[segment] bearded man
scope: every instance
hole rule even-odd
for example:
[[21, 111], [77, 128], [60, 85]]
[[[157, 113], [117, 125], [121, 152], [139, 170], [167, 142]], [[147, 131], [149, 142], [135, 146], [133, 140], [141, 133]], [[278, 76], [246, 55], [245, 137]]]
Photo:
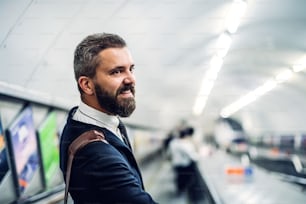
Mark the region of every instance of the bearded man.
[[129, 117], [135, 109], [136, 105], [135, 100], [135, 87], [134, 64], [131, 53], [127, 47], [126, 43], [119, 35], [103, 33], [101, 34], [94, 34], [87, 37], [77, 46], [74, 55], [74, 72], [81, 98], [80, 105], [71, 109], [68, 116], [67, 122], [63, 130], [60, 143], [60, 166], [64, 176], [67, 168], [68, 152], [68, 148], [71, 143], [82, 134], [90, 130], [99, 131], [104, 135], [106, 142], [93, 142], [87, 145], [76, 153], [72, 165], [69, 186], [69, 192], [75, 204], [95, 203], [116, 204], [114, 203], [137, 204], [146, 204], [155, 203], [152, 198], [144, 189], [141, 173], [134, 157], [131, 146], [127, 137], [126, 131], [119, 117]]

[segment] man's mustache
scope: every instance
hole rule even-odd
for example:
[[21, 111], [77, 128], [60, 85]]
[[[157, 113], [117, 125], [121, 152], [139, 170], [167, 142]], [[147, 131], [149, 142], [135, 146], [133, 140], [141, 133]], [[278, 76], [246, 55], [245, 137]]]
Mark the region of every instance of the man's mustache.
[[134, 96], [135, 94], [135, 85], [131, 84], [126, 85], [120, 86], [118, 90], [117, 91], [117, 95], [124, 92], [125, 91], [126, 91], [130, 90]]

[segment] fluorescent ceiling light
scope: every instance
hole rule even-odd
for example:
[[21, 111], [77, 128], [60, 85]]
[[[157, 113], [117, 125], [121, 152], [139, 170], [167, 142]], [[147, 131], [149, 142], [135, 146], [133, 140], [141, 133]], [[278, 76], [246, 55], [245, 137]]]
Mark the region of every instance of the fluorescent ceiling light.
[[292, 70], [295, 72], [299, 72], [304, 70], [306, 67], [306, 57], [305, 57], [302, 59], [296, 64], [292, 66]]
[[255, 91], [257, 95], [258, 96], [262, 95], [270, 91], [274, 88], [275, 88], [277, 84], [275, 80], [270, 80], [268, 81], [264, 84], [256, 89], [255, 90]]
[[242, 108], [256, 100], [261, 96], [275, 88], [277, 83], [273, 80], [270, 80], [266, 82], [266, 83], [252, 91], [247, 94], [239, 99], [235, 102], [222, 109], [220, 115], [223, 117], [228, 117]]
[[304, 66], [300, 64], [295, 64], [297, 65], [293, 65], [292, 70], [297, 73], [298, 72], [303, 71], [305, 68], [305, 64]]
[[197, 116], [201, 115], [206, 104], [207, 98], [207, 96], [198, 96], [196, 100], [195, 104], [193, 108], [193, 113], [196, 117]]
[[282, 83], [290, 79], [293, 75], [293, 71], [289, 70], [285, 70], [276, 75], [275, 79], [267, 81], [266, 83], [261, 86], [250, 92], [233, 103], [229, 105], [222, 109], [220, 115], [223, 117], [228, 117], [242, 108], [250, 103], [254, 101], [259, 97], [275, 88], [277, 84]]
[[210, 67], [209, 69], [204, 76], [204, 77], [201, 84], [200, 90], [196, 99], [195, 104], [193, 107], [193, 114], [196, 115], [201, 115], [201, 114], [203, 111], [206, 104], [206, 102], [211, 91], [213, 87], [219, 71], [223, 63], [223, 62], [222, 58], [215, 56], [211, 59], [210, 63]]
[[243, 107], [254, 101], [257, 97], [253, 94], [255, 93], [250, 92], [250, 93], [239, 99], [235, 102], [233, 103], [221, 110], [221, 114], [219, 114], [223, 117], [228, 117], [239, 110]]
[[210, 62], [210, 67], [209, 71], [215, 72], [218, 73], [223, 63], [223, 59], [215, 55], [215, 57], [214, 55]]
[[232, 41], [232, 39], [227, 32], [225, 33], [223, 33], [219, 38], [217, 43], [217, 47], [219, 51], [217, 53], [218, 56], [222, 58], [225, 57], [228, 52], [229, 49]]
[[293, 73], [291, 70], [286, 70], [278, 74], [275, 78], [276, 82], [278, 83], [282, 83], [288, 80], [292, 77]]
[[202, 82], [200, 91], [196, 99], [195, 106], [194, 104], [193, 110], [193, 114], [196, 115], [200, 115], [202, 113], [209, 95], [213, 87], [214, 83], [215, 80], [211, 80], [211, 79], [204, 78]]
[[227, 30], [232, 34], [236, 32], [240, 23], [241, 19], [241, 18], [244, 14], [246, 9], [247, 3], [241, 0], [236, 0], [232, 3], [231, 10], [230, 8], [229, 14], [227, 18]]
[[218, 75], [218, 73], [221, 68], [223, 63], [223, 59], [226, 55], [231, 45], [232, 39], [228, 33], [235, 33], [239, 25], [241, 17], [242, 17], [246, 9], [246, 3], [241, 0], [235, 0], [232, 4], [229, 16], [227, 18], [227, 28], [228, 32], [224, 32], [219, 38], [217, 44], [217, 48], [220, 50], [213, 57], [210, 62], [210, 67], [205, 75], [201, 84], [200, 90], [196, 99], [193, 107], [193, 111], [194, 115], [201, 115], [203, 111], [210, 93], [214, 85], [214, 83]]

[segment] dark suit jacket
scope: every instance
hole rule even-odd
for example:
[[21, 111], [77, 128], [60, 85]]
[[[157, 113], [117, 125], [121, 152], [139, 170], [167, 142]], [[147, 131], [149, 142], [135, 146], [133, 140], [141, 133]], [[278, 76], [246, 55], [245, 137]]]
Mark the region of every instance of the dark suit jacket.
[[103, 132], [109, 144], [102, 142], [94, 142], [89, 144], [77, 152], [74, 159], [72, 167], [69, 191], [71, 196], [76, 204], [86, 203], [121, 204], [146, 204], [155, 203], [149, 194], [144, 189], [140, 171], [131, 150], [116, 136], [111, 132], [104, 128], [93, 125], [83, 123], [78, 121], [72, 120], [72, 116], [77, 108], [73, 108], [70, 112], [64, 129], [61, 137], [60, 146], [60, 167], [65, 177], [65, 173], [67, 164], [67, 150], [71, 142], [77, 137], [86, 131], [94, 129]]

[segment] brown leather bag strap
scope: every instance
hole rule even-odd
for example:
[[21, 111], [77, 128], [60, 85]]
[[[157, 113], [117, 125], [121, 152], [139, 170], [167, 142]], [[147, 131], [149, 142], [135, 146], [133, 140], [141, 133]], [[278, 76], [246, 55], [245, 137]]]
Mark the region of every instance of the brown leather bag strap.
[[91, 130], [85, 132], [75, 139], [70, 145], [68, 149], [68, 159], [66, 173], [66, 181], [65, 192], [64, 203], [67, 204], [68, 197], [68, 193], [70, 180], [71, 169], [74, 156], [78, 150], [79, 150], [91, 142], [100, 141], [107, 143], [109, 142], [107, 142], [103, 133], [95, 130]]

